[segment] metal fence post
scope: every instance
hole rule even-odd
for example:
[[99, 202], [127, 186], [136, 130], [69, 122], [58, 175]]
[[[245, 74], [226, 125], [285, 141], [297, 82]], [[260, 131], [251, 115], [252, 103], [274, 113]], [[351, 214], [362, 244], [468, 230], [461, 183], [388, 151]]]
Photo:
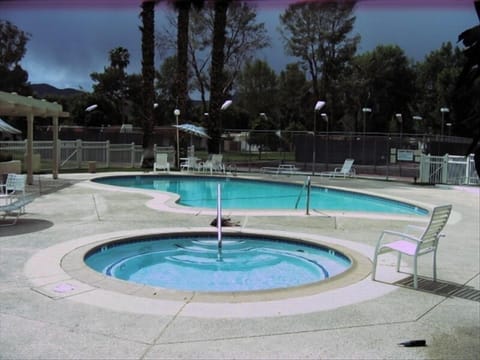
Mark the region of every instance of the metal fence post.
[[82, 160], [82, 141], [81, 139], [77, 139], [75, 143], [76, 147], [77, 168], [79, 169], [81, 168]]
[[443, 184], [447, 184], [448, 182], [448, 168], [449, 158], [449, 154], [445, 154], [442, 160], [441, 182]]
[[111, 141], [107, 140], [105, 142], [105, 153], [106, 167], [109, 168], [110, 166], [110, 142]]
[[420, 183], [427, 183], [430, 177], [429, 172], [430, 167], [429, 164], [429, 156], [426, 155], [422, 153], [420, 158], [419, 175], [420, 179]]
[[130, 167], [133, 168], [134, 168], [135, 160], [135, 144], [133, 141], [130, 145]]

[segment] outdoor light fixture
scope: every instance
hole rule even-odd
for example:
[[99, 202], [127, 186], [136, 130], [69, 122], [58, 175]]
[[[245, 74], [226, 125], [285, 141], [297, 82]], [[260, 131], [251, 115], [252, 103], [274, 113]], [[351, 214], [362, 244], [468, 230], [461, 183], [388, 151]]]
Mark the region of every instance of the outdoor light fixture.
[[98, 109], [98, 105], [96, 104], [95, 104], [88, 106], [85, 110], [86, 112], [90, 112], [96, 109], [97, 107]]
[[178, 118], [180, 114], [181, 113], [179, 109], [175, 109], [174, 111], [174, 115], [176, 118], [176, 164], [178, 169], [179, 167], [179, 153], [180, 155], [179, 146], [179, 137]]
[[316, 105], [315, 106], [314, 110], [317, 111], [321, 110], [325, 104], [325, 102], [323, 101], [317, 101]]
[[[222, 123], [221, 114], [219, 117], [220, 132], [219, 145], [219, 153], [220, 155], [222, 151], [221, 147], [222, 143], [222, 131], [223, 133], [222, 127]], [[231, 106], [232, 102], [232, 100], [226, 100], [222, 105], [220, 109], [222, 111], [226, 110], [227, 109]]]
[[313, 140], [312, 161], [312, 175], [315, 175], [316, 152], [316, 124], [317, 112], [321, 110], [325, 105], [325, 101], [320, 101], [320, 100], [316, 102], [314, 109], [314, 121], [313, 136]]
[[154, 103], [154, 106], [153, 104], [154, 109], [158, 107], [160, 105], [158, 103]]
[[232, 100], [226, 100], [222, 105], [220, 109], [222, 110], [222, 111], [227, 109], [232, 103]]

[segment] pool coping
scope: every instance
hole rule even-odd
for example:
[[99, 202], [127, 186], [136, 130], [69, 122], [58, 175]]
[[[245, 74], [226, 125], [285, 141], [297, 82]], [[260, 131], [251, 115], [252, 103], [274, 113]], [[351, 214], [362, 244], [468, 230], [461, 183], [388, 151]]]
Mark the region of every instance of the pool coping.
[[[192, 232], [197, 233], [212, 232], [211, 228], [179, 228], [148, 229], [107, 233], [76, 239], [49, 247], [35, 254], [25, 265], [25, 274], [32, 284], [32, 289], [54, 300], [66, 299], [77, 302], [114, 310], [143, 314], [148, 314], [220, 318], [225, 317], [260, 317], [298, 314], [328, 310], [365, 301], [382, 296], [399, 288], [385, 283], [372, 281], [369, 277], [373, 247], [349, 241], [319, 235], [255, 229], [244, 230], [238, 229], [224, 229], [229, 233], [253, 234], [287, 238], [319, 244], [337, 249], [354, 260], [354, 264], [350, 270], [327, 281], [286, 289], [280, 289], [250, 292], [214, 293], [181, 291], [136, 284], [108, 277], [89, 268], [83, 260], [86, 253], [92, 248], [102, 243], [130, 237], [144, 236], [148, 235]], [[378, 264], [382, 278], [393, 283], [409, 275], [395, 272], [396, 256], [386, 254]]]

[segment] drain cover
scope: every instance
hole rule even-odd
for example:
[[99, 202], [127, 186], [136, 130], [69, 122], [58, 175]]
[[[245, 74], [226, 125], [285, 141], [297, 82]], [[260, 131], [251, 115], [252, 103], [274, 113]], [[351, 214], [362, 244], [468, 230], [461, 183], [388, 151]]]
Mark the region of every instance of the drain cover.
[[[480, 290], [475, 289], [471, 287], [460, 284], [442, 281], [435, 281], [422, 277], [418, 277], [418, 287], [416, 290], [422, 291], [442, 296], [459, 298], [474, 301], [480, 302]], [[414, 289], [413, 284], [413, 276], [410, 276], [395, 283], [395, 284], [399, 286]]]

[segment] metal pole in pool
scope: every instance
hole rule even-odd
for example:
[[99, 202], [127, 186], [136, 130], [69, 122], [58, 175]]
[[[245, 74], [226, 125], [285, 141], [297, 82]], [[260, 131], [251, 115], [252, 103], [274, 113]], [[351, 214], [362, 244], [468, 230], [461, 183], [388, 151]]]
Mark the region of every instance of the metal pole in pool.
[[222, 226], [221, 205], [221, 185], [219, 182], [217, 185], [217, 245], [218, 243], [217, 250], [217, 261], [223, 261], [222, 256]]
[[310, 200], [311, 182], [311, 178], [309, 175], [307, 178], [307, 191], [306, 208], [306, 215], [309, 215]]

